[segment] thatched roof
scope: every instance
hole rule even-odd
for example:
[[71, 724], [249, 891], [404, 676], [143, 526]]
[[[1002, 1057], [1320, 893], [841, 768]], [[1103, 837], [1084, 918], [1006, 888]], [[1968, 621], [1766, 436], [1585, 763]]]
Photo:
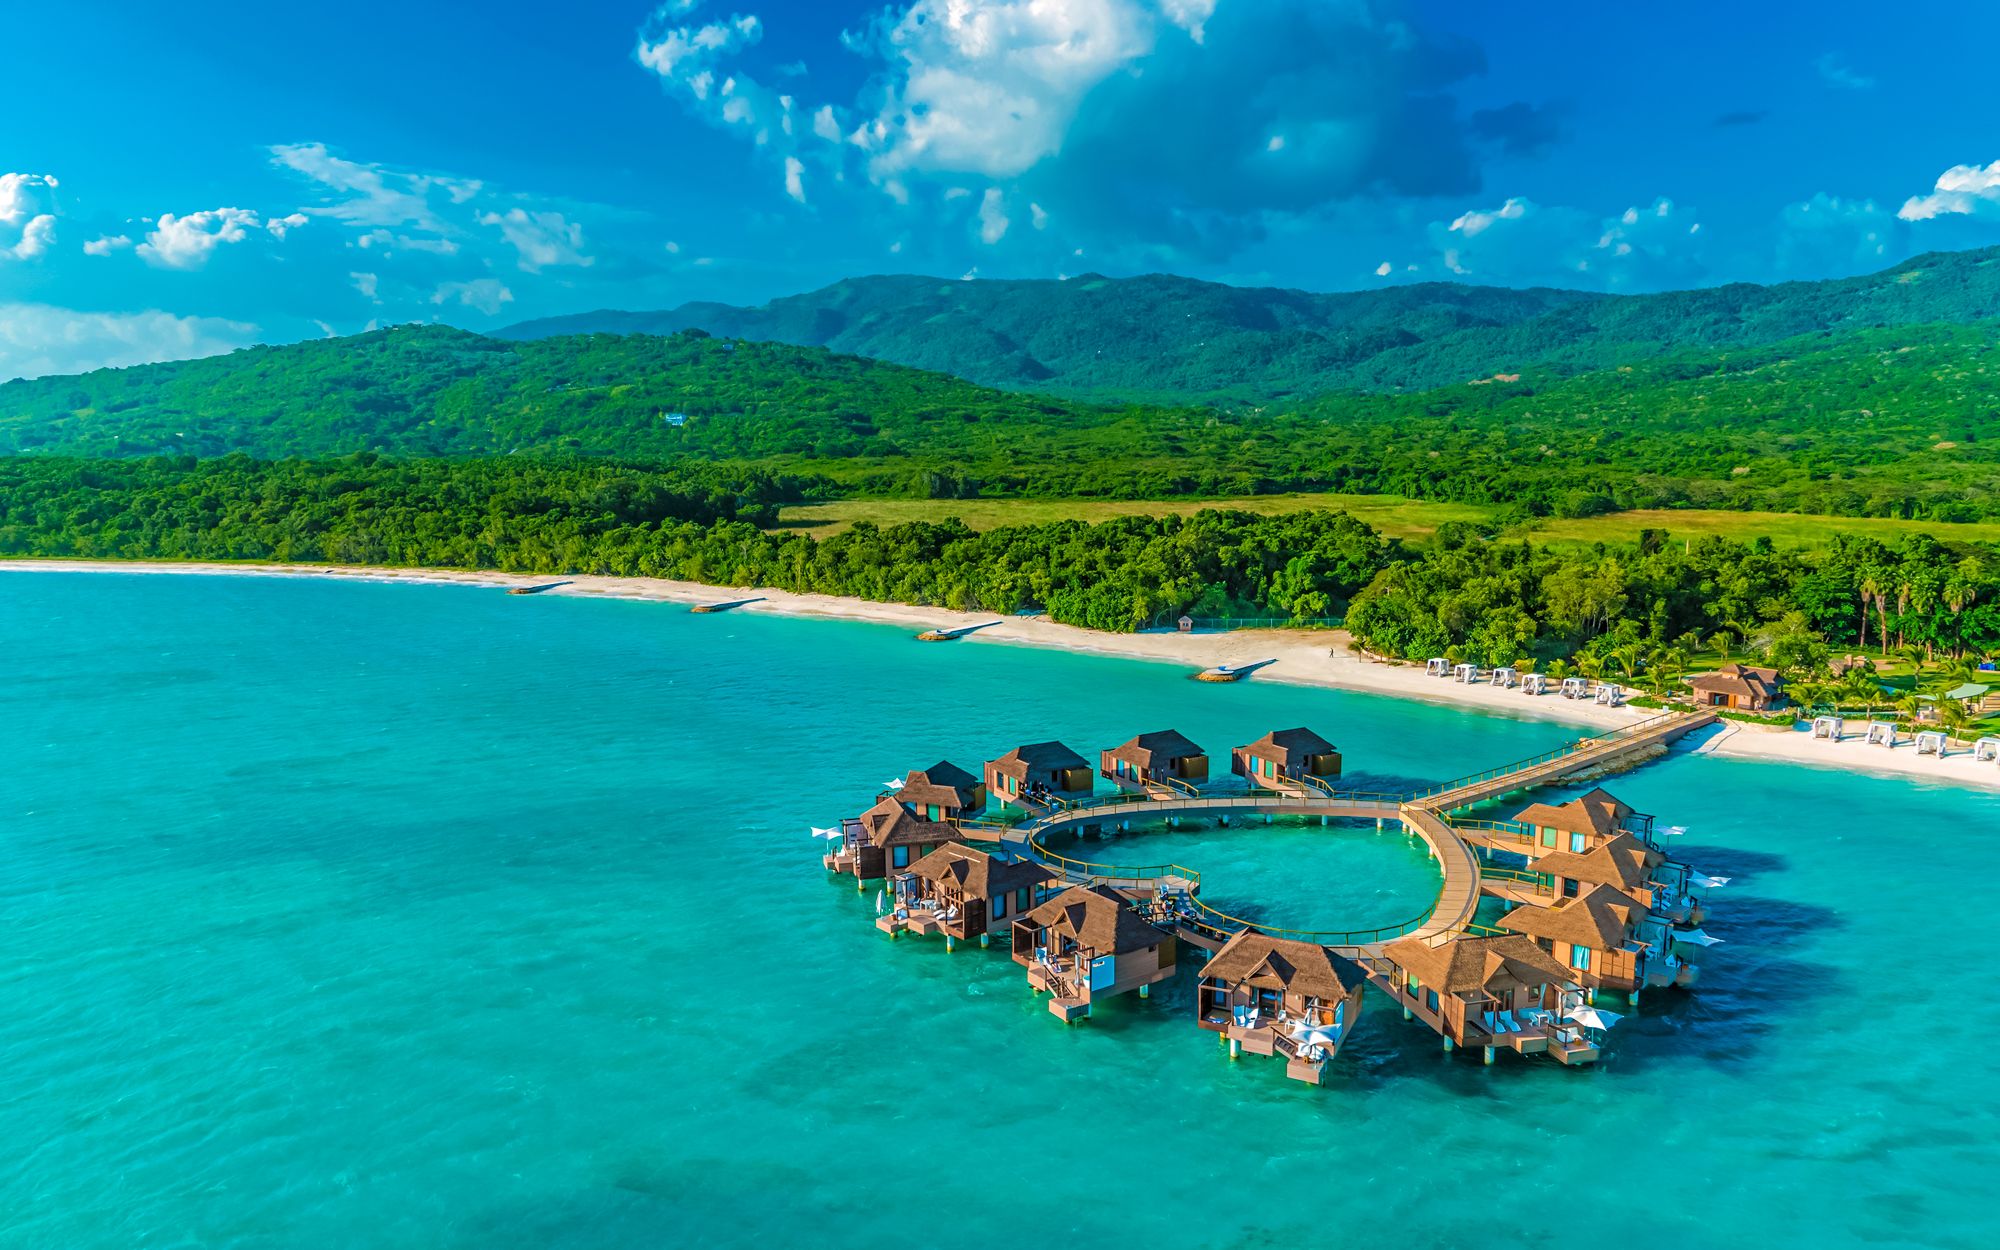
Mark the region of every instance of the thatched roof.
[[1499, 926], [1536, 937], [1602, 950], [1621, 948], [1631, 927], [1649, 916], [1649, 910], [1611, 885], [1597, 885], [1573, 898], [1566, 898], [1547, 906], [1531, 904], [1515, 908], [1500, 919]]
[[1783, 678], [1776, 669], [1729, 663], [1710, 673], [1699, 674], [1689, 679], [1693, 689], [1706, 693], [1718, 693], [1759, 700], [1771, 700], [1782, 693]]
[[962, 844], [949, 843], [916, 860], [909, 870], [917, 877], [937, 883], [951, 883], [969, 898], [990, 899], [1018, 889], [1036, 886], [1056, 879], [1056, 873], [1030, 860], [1010, 861]]
[[1025, 778], [1030, 771], [1051, 772], [1091, 767], [1086, 759], [1062, 743], [1051, 741], [1020, 746], [992, 761], [990, 767], [996, 772], [1017, 778]]
[[1357, 963], [1325, 947], [1301, 941], [1276, 938], [1251, 930], [1236, 933], [1203, 967], [1201, 977], [1233, 986], [1246, 984], [1256, 989], [1295, 993], [1327, 1000], [1339, 999], [1366, 982], [1367, 974]]
[[1334, 744], [1307, 728], [1294, 728], [1274, 731], [1240, 749], [1248, 754], [1290, 766], [1302, 763], [1305, 757], [1336, 753]]
[[1106, 886], [1078, 887], [1068, 890], [1020, 916], [1016, 922], [1070, 937], [1077, 945], [1099, 955], [1124, 954], [1154, 946], [1170, 939], [1170, 935], [1145, 921], [1116, 893]]
[[1590, 850], [1580, 854], [1564, 851], [1550, 853], [1533, 860], [1532, 871], [1591, 884], [1611, 885], [1622, 890], [1631, 890], [1645, 885], [1654, 869], [1666, 861], [1664, 855], [1629, 834], [1620, 833]]
[[1383, 955], [1415, 978], [1426, 988], [1448, 993], [1487, 992], [1572, 983], [1572, 974], [1526, 936], [1509, 935], [1484, 937], [1460, 937], [1435, 947], [1416, 937], [1401, 939], [1383, 948]]
[[915, 815], [895, 797], [885, 796], [859, 817], [867, 842], [877, 847], [944, 842], [962, 838], [960, 831], [950, 824], [932, 821]]
[[935, 805], [946, 808], [967, 809], [974, 806], [975, 792], [982, 783], [978, 778], [947, 761], [941, 761], [928, 769], [909, 771], [902, 788], [895, 796], [904, 802], [920, 806]]
[[1176, 730], [1164, 730], [1141, 734], [1124, 744], [1104, 753], [1108, 759], [1121, 759], [1140, 769], [1149, 771], [1163, 768], [1173, 760], [1204, 755], [1203, 749]]
[[1597, 788], [1580, 797], [1560, 805], [1540, 803], [1533, 804], [1517, 813], [1513, 820], [1555, 830], [1592, 835], [1600, 839], [1609, 839], [1616, 835], [1623, 820], [1633, 813], [1633, 809], [1601, 788]]

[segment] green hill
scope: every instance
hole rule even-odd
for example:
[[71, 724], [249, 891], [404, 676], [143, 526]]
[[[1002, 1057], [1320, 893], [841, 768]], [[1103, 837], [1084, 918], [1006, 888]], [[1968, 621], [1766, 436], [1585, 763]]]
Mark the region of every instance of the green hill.
[[521, 323], [498, 334], [522, 340], [583, 333], [669, 333], [696, 327], [723, 336], [817, 346], [955, 375], [994, 387], [1093, 398], [1256, 403], [1342, 390], [1419, 391], [1542, 366], [1577, 372], [1696, 349], [1765, 345], [1815, 331], [2000, 319], [2000, 249], [1925, 255], [1877, 274], [1851, 279], [1758, 286], [1746, 284], [1639, 296], [1430, 283], [1343, 294], [1240, 288], [1160, 275], [1115, 280], [1091, 274], [1063, 281], [957, 281], [911, 276], [863, 277], [752, 308], [700, 303], [662, 312], [600, 312]]

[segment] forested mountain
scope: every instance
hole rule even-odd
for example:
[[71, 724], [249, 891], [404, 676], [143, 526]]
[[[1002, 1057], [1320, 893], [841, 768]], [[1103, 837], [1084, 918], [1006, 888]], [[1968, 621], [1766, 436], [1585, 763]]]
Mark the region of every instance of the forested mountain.
[[1518, 506], [1525, 515], [1582, 515], [1624, 508], [1694, 506], [1955, 520], [2000, 515], [2000, 339], [1987, 323], [1818, 333], [1748, 350], [1690, 353], [1572, 376], [1548, 368], [1411, 395], [1351, 394], [1254, 409], [1094, 405], [988, 389], [954, 378], [810, 348], [718, 340], [695, 331], [673, 337], [596, 335], [511, 344], [443, 327], [408, 327], [215, 358], [0, 385], [0, 450], [77, 455], [322, 456], [368, 451], [404, 456], [585, 455], [644, 465], [727, 463], [815, 481], [814, 492], [934, 498], [985, 495], [1146, 498], [1326, 489]]
[[1430, 283], [1343, 294], [1239, 288], [1161, 275], [1116, 280], [1090, 274], [1062, 281], [958, 281], [912, 276], [867, 277], [749, 308], [697, 303], [662, 312], [600, 312], [521, 323], [498, 334], [523, 339], [583, 333], [668, 333], [696, 327], [723, 336], [818, 346], [955, 375], [991, 386], [1088, 398], [1252, 403], [1340, 390], [1403, 391], [1428, 389], [1542, 366], [1580, 372], [1692, 349], [1762, 345], [1817, 331], [2000, 319], [2000, 249], [1923, 255], [1883, 272], [1851, 279], [1758, 286], [1746, 284], [1639, 296]]

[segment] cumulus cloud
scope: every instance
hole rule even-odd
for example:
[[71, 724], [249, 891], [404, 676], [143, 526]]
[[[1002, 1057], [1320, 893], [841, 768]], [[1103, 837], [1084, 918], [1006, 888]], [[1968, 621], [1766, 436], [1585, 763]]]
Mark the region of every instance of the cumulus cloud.
[[784, 175], [786, 194], [799, 203], [806, 203], [806, 194], [803, 181], [804, 169], [802, 162], [795, 157], [787, 156], [784, 160]]
[[1930, 194], [1910, 197], [1896, 214], [1904, 221], [1926, 221], [1952, 215], [1987, 215], [2000, 218], [2000, 160], [1986, 166], [1968, 165], [1954, 166], [1939, 176]]
[[295, 212], [281, 217], [273, 218], [265, 222], [265, 229], [275, 238], [282, 241], [290, 231], [307, 224], [310, 219], [301, 213]]
[[216, 318], [177, 316], [157, 310], [116, 313], [86, 312], [37, 303], [0, 303], [0, 380], [60, 374], [219, 354], [250, 344], [257, 332], [254, 325]]
[[84, 243], [83, 250], [85, 254], [98, 257], [108, 256], [116, 252], [132, 247], [134, 243], [129, 236], [121, 235], [102, 236]]
[[43, 255], [55, 241], [56, 221], [53, 193], [60, 183], [52, 174], [0, 173], [0, 259], [31, 260]]
[[239, 208], [226, 207], [178, 216], [172, 213], [163, 213], [135, 251], [148, 263], [164, 268], [190, 270], [202, 267], [218, 247], [243, 241], [250, 231], [263, 225], [257, 213]]
[[[1435, 223], [1429, 230], [1442, 267], [1453, 275], [1476, 281], [1509, 284], [1555, 282], [1617, 290], [1691, 285], [1703, 279], [1705, 266], [1700, 224], [1693, 214], [1663, 197], [1608, 218], [1575, 207], [1539, 205], [1524, 197], [1510, 197], [1497, 208], [1468, 210], [1447, 223]], [[1388, 276], [1386, 264], [1377, 275]]]
[[981, 241], [989, 245], [996, 244], [1004, 237], [1010, 227], [1010, 221], [1006, 213], [1003, 194], [998, 188], [989, 188], [984, 194], [978, 213]]
[[453, 303], [472, 308], [489, 316], [497, 314], [503, 305], [514, 301], [514, 294], [503, 284], [494, 278], [481, 278], [476, 280], [447, 282], [439, 285], [431, 296], [431, 303], [438, 306]]
[[517, 253], [518, 266], [523, 272], [534, 273], [553, 266], [590, 266], [594, 259], [583, 252], [584, 234], [580, 224], [569, 221], [559, 212], [530, 210], [516, 207], [504, 212], [484, 212], [478, 218], [479, 225], [497, 228]]

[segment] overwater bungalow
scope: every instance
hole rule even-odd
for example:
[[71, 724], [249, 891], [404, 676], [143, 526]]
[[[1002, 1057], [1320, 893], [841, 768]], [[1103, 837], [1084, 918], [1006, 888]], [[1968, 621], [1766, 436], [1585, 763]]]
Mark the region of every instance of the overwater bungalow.
[[1667, 917], [1653, 915], [1643, 903], [1611, 885], [1594, 885], [1571, 897], [1559, 897], [1547, 905], [1528, 904], [1511, 909], [1498, 922], [1500, 927], [1530, 936], [1586, 988], [1607, 988], [1631, 995], [1647, 986], [1692, 985], [1697, 971], [1674, 947]]
[[1248, 929], [1235, 934], [1203, 967], [1197, 993], [1197, 1010], [1200, 1027], [1221, 1033], [1229, 1042], [1232, 1056], [1241, 1051], [1286, 1057], [1288, 1077], [1317, 1083], [1357, 1021], [1368, 973], [1358, 964], [1327, 947], [1301, 941], [1276, 938]]
[[990, 794], [1001, 802], [1027, 806], [1046, 806], [1050, 800], [1088, 798], [1094, 789], [1094, 776], [1087, 759], [1060, 742], [1051, 741], [1022, 745], [985, 765], [985, 782]]
[[1783, 679], [1777, 669], [1729, 663], [1712, 672], [1699, 674], [1689, 679], [1699, 705], [1743, 711], [1760, 712], [1782, 706], [1785, 701]]
[[877, 927], [891, 933], [906, 930], [920, 934], [943, 933], [948, 940], [978, 940], [985, 946], [992, 932], [1008, 933], [1012, 918], [1032, 910], [1058, 875], [1033, 860], [1015, 860], [957, 843], [947, 843], [923, 856], [895, 878], [896, 901], [892, 912], [877, 919]]
[[978, 816], [986, 809], [987, 789], [977, 776], [947, 761], [941, 761], [928, 768], [909, 772], [902, 786], [894, 796], [915, 814], [933, 821], [955, 821]]
[[[1675, 923], [1698, 924], [1703, 917], [1700, 902], [1690, 894], [1691, 870], [1687, 865], [1668, 858], [1662, 851], [1622, 831], [1581, 853], [1558, 849], [1533, 858], [1530, 869], [1540, 877], [1539, 893], [1549, 899], [1577, 897], [1595, 885], [1610, 886], [1634, 899], [1656, 916], [1664, 916]], [[1538, 898], [1526, 898], [1519, 901], [1536, 902]]]
[[1565, 1064], [1590, 1063], [1600, 1056], [1598, 1048], [1583, 1028], [1569, 1021], [1567, 1007], [1577, 984], [1574, 975], [1528, 938], [1517, 935], [1462, 937], [1434, 946], [1419, 938], [1403, 938], [1384, 947], [1392, 991], [1406, 1018], [1416, 1016], [1444, 1038], [1446, 1048], [1480, 1048], [1489, 1064], [1500, 1048], [1523, 1054], [1549, 1054]]
[[1151, 985], [1173, 976], [1177, 959], [1177, 939], [1146, 921], [1117, 892], [1106, 886], [1072, 887], [1017, 917], [1012, 930], [1012, 958], [1027, 968], [1030, 987], [1051, 993], [1050, 1011], [1068, 1022], [1088, 1016], [1094, 1000], [1139, 989], [1143, 997]]
[[1294, 728], [1274, 731], [1252, 743], [1238, 747], [1232, 753], [1232, 772], [1266, 788], [1283, 788], [1283, 783], [1300, 783], [1306, 778], [1337, 777], [1341, 771], [1341, 756], [1333, 744], [1309, 729]]
[[1582, 854], [1626, 832], [1645, 844], [1654, 845], [1654, 817], [1638, 812], [1602, 788], [1595, 788], [1580, 797], [1558, 805], [1535, 803], [1517, 813], [1512, 820], [1528, 828], [1530, 837], [1517, 845], [1499, 844], [1504, 848], [1533, 857], [1559, 850]]
[[939, 846], [961, 840], [964, 835], [956, 825], [919, 816], [894, 795], [884, 795], [876, 804], [858, 817], [843, 819], [841, 845], [823, 859], [829, 871], [853, 873], [861, 881], [884, 879], [907, 868]]
[[1101, 752], [1099, 774], [1123, 789], [1145, 791], [1160, 789], [1183, 791], [1208, 779], [1210, 762], [1202, 749], [1178, 731], [1166, 730], [1141, 734], [1123, 745]]

